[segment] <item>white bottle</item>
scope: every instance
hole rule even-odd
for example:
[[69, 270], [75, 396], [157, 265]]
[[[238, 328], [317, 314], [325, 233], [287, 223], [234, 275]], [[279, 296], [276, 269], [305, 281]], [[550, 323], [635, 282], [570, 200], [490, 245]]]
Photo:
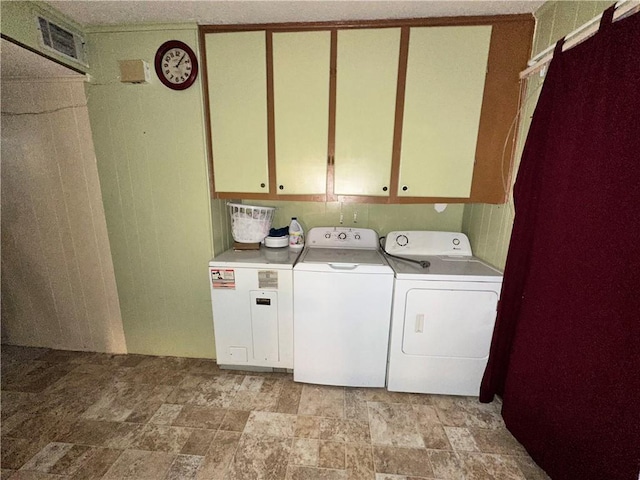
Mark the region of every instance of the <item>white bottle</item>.
[[302, 228], [296, 217], [292, 217], [291, 222], [289, 228], [289, 246], [292, 248], [304, 248], [304, 233]]

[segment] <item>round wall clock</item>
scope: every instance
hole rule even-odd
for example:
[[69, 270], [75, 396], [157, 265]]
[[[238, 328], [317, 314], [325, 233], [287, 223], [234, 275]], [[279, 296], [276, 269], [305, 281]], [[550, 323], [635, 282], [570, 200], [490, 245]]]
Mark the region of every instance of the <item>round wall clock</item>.
[[172, 40], [164, 43], [158, 48], [155, 58], [155, 68], [157, 76], [164, 85], [175, 90], [183, 90], [191, 86], [194, 82], [198, 73], [198, 65], [196, 56], [192, 49], [186, 44], [180, 41]]

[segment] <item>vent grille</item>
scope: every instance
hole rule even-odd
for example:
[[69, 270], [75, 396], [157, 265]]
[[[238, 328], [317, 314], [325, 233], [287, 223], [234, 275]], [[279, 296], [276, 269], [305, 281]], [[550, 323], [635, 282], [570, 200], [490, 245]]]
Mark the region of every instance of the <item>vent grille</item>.
[[38, 15], [38, 23], [41, 36], [41, 40], [44, 47], [76, 61], [87, 66], [84, 50], [84, 38], [78, 33], [72, 32], [54, 23], [48, 19]]

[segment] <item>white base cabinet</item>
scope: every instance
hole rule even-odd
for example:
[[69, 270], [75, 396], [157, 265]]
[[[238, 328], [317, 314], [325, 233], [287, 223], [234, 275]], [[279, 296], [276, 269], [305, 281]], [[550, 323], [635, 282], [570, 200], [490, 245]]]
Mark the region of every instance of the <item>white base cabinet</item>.
[[[264, 367], [293, 369], [293, 325], [292, 264], [299, 252], [295, 252], [291, 264], [234, 264], [211, 261], [209, 266], [214, 332], [217, 364], [227, 367]], [[244, 252], [228, 252], [222, 255], [228, 254], [237, 256]]]

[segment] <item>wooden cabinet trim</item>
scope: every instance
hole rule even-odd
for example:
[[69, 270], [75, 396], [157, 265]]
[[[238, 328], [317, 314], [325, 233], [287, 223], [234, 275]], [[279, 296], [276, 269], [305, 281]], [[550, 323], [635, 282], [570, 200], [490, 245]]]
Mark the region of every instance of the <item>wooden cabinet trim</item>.
[[337, 195], [337, 201], [345, 203], [357, 203], [380, 204], [423, 204], [446, 203], [456, 204], [457, 203], [469, 203], [470, 199], [469, 198], [437, 197], [402, 197], [392, 198], [380, 196], [359, 196]]
[[336, 73], [337, 67], [337, 37], [338, 33], [336, 29], [331, 29], [330, 55], [329, 98], [329, 118], [328, 137], [327, 170], [326, 201], [336, 201], [336, 197], [334, 193], [335, 175], [335, 164], [334, 166], [335, 150], [336, 122], [336, 105], [337, 77]]
[[425, 26], [454, 26], [477, 25], [491, 25], [502, 23], [528, 21], [533, 22], [533, 14], [516, 14], [514, 15], [476, 16], [460, 17], [443, 17], [373, 20], [336, 21], [316, 22], [298, 22], [254, 24], [220, 24], [202, 25], [198, 28], [205, 33], [218, 33], [236, 31], [267, 30], [276, 31], [332, 30], [339, 29], [380, 28], [414, 27]]
[[216, 197], [214, 178], [213, 157], [211, 126], [211, 117], [209, 97], [209, 91], [208, 74], [206, 58], [205, 37], [205, 31], [199, 28], [199, 44], [200, 66], [201, 64], [200, 72], [202, 85], [204, 108], [205, 134], [206, 150], [208, 164], [209, 188], [212, 199]]
[[277, 189], [276, 168], [275, 135], [275, 118], [274, 95], [273, 53], [273, 33], [270, 29], [265, 32], [266, 38], [266, 56], [267, 78], [267, 124], [268, 146], [268, 160], [269, 190], [269, 194], [275, 194]]
[[397, 87], [394, 131], [390, 181], [389, 188], [389, 196], [392, 200], [398, 196], [399, 169], [400, 165], [402, 133], [404, 113], [405, 92], [407, 71], [408, 55], [410, 31], [410, 27], [406, 26], [401, 29]]
[[244, 192], [217, 192], [214, 197], [217, 199], [235, 199], [258, 200], [285, 201], [304, 201], [323, 202], [327, 201], [325, 195], [308, 195], [286, 194], [282, 195], [274, 194], [264, 194]]
[[512, 156], [512, 147], [516, 140], [517, 120], [514, 116], [514, 112], [519, 112], [520, 102], [520, 86], [519, 71], [529, 58], [532, 44], [534, 24], [533, 20], [514, 23], [500, 23], [493, 26], [489, 51], [488, 70], [483, 97], [483, 107], [481, 113], [476, 150], [476, 161], [474, 167], [470, 203], [504, 203], [508, 194], [502, 186], [509, 184], [513, 161]]

